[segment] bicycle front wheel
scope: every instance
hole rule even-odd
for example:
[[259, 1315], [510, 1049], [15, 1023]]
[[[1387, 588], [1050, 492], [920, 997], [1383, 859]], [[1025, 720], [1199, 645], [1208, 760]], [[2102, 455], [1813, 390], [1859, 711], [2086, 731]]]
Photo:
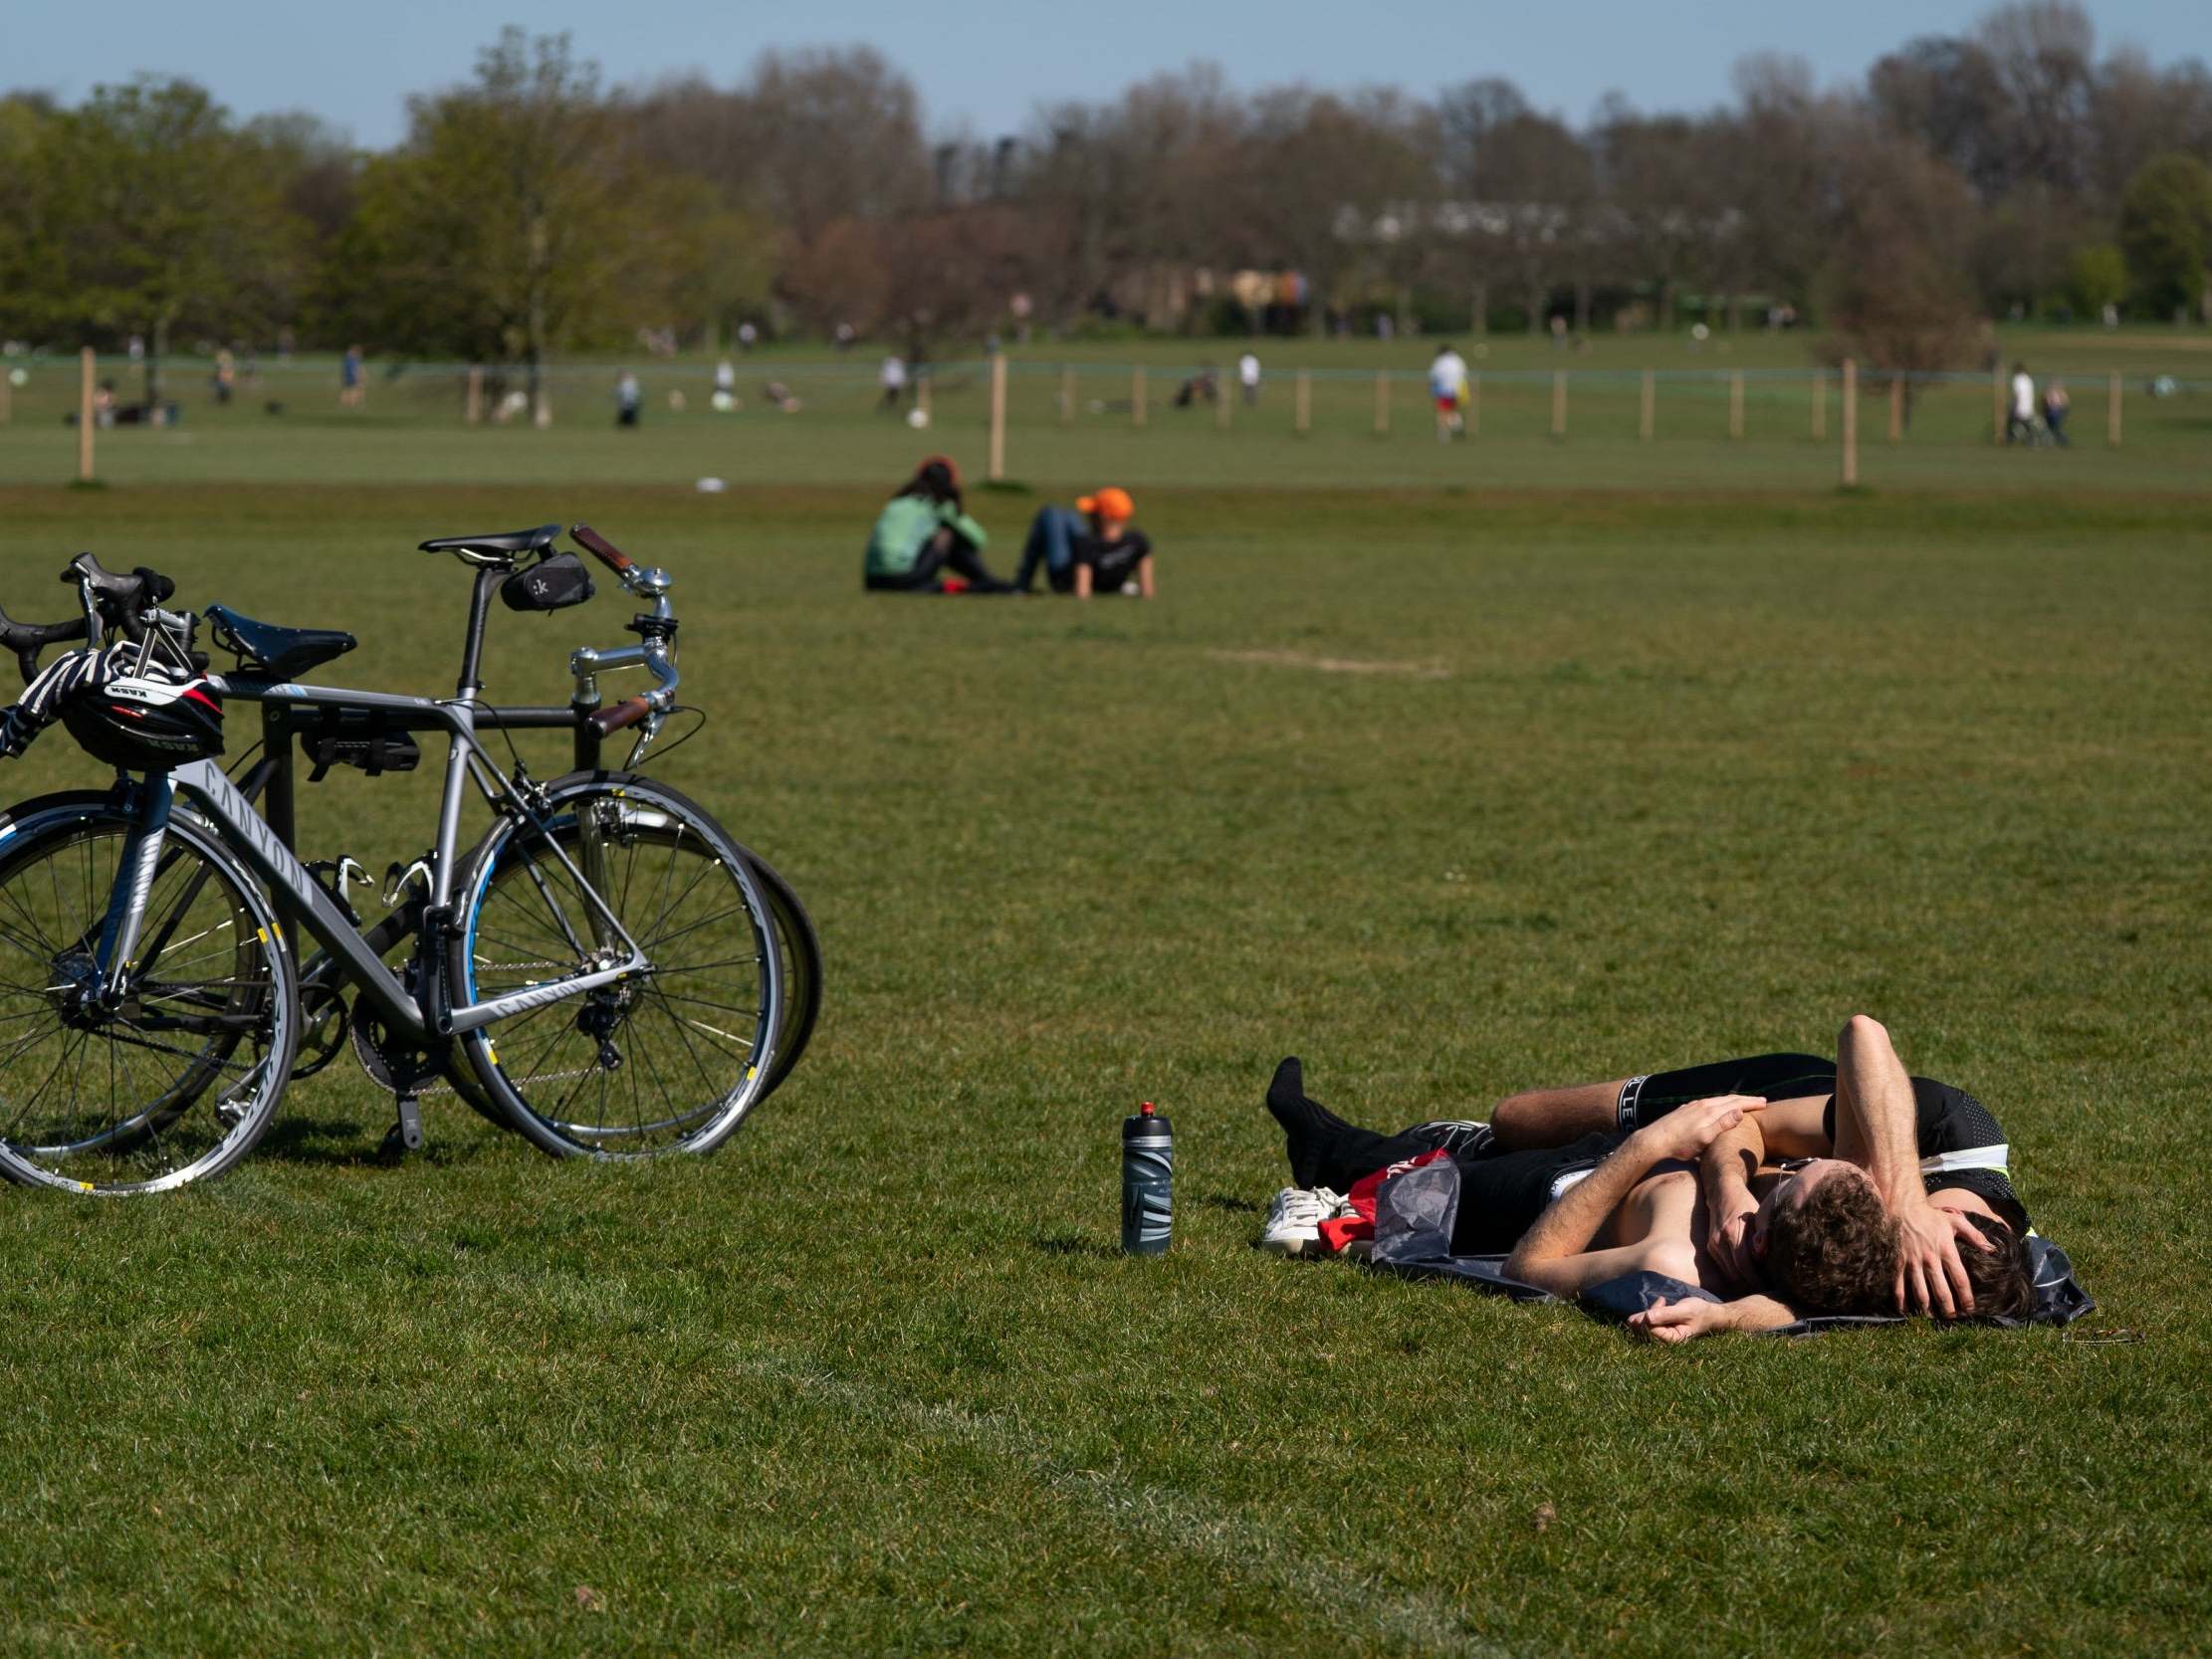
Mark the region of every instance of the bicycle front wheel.
[[460, 884], [463, 914], [449, 961], [450, 980], [463, 1002], [481, 1002], [618, 962], [626, 955], [607, 922], [609, 914], [647, 958], [647, 967], [613, 984], [540, 1006], [464, 1035], [463, 1051], [487, 1092], [526, 1137], [550, 1153], [614, 1158], [711, 1151], [730, 1137], [769, 1088], [784, 1009], [774, 914], [749, 858], [703, 809], [666, 785], [630, 773], [575, 774], [550, 784], [538, 823], [502, 820], [477, 847]]
[[0, 850], [0, 1171], [23, 1182], [102, 1196], [163, 1191], [226, 1170], [251, 1150], [275, 1114], [293, 1063], [299, 1019], [292, 969], [267, 900], [238, 861], [185, 813], [172, 815], [139, 934], [139, 958], [120, 1002], [102, 997], [96, 952], [132, 824], [113, 802], [77, 803], [11, 816]]

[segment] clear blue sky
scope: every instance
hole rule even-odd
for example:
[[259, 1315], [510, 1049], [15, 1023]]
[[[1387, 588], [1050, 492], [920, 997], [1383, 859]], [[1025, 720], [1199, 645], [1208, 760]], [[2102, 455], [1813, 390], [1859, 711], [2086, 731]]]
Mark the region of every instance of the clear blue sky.
[[[1238, 90], [1296, 80], [1331, 88], [1387, 82], [1420, 94], [1482, 75], [1512, 78], [1537, 104], [1581, 121], [1609, 89], [1644, 108], [1701, 108], [1728, 98], [1730, 66], [1745, 53], [1776, 49], [1809, 59], [1822, 85], [1857, 80], [1875, 58], [1917, 34], [1965, 31], [1987, 0], [1585, 0], [1572, 4], [1498, 0], [818, 0], [794, 6], [712, 0], [398, 0], [352, 7], [322, 0], [0, 0], [0, 86], [47, 89], [73, 104], [97, 84], [147, 72], [197, 79], [242, 115], [302, 106], [327, 116], [364, 145], [385, 146], [403, 131], [405, 95], [465, 80], [478, 49], [510, 21], [540, 32], [567, 31], [615, 84], [695, 69], [728, 86], [764, 46], [872, 43], [916, 80], [935, 130], [963, 124], [982, 137], [1020, 129], [1036, 101], [1111, 92], [1149, 73], [1204, 58], [1219, 63]], [[2158, 62], [2212, 57], [2212, 0], [2092, 0], [2101, 52], [2134, 44]]]

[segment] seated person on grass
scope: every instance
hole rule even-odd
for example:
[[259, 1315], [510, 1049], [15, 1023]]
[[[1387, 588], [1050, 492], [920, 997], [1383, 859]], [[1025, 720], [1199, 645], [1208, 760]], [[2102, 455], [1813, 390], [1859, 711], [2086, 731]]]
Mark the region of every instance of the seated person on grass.
[[[982, 526], [965, 513], [959, 471], [950, 457], [934, 456], [924, 460], [914, 477], [889, 500], [873, 526], [864, 559], [864, 589], [933, 594], [954, 591], [995, 594], [1012, 592], [1010, 585], [995, 577], [981, 561], [980, 551], [989, 539]], [[948, 569], [964, 580], [959, 587], [948, 586], [943, 574]]]
[[[1810, 1056], [1774, 1056], [1584, 1088], [1530, 1092], [1499, 1103], [1493, 1138], [1462, 1124], [1429, 1124], [1390, 1138], [1352, 1127], [1304, 1096], [1297, 1063], [1286, 1060], [1269, 1092], [1268, 1107], [1285, 1130], [1298, 1186], [1343, 1188], [1367, 1173], [1438, 1145], [1450, 1148], [1462, 1182], [1451, 1249], [1457, 1254], [1517, 1253], [1508, 1273], [1553, 1259], [1559, 1228], [1520, 1249], [1542, 1206], [1674, 1112], [1763, 1084], [1788, 1093], [1707, 1136], [1698, 1171], [1673, 1184], [1673, 1203], [1689, 1185], [1688, 1233], [1699, 1275], [1672, 1275], [1719, 1293], [1751, 1292], [1721, 1306], [1693, 1300], [1660, 1306], [1631, 1321], [1644, 1334], [1671, 1342], [1722, 1329], [1770, 1329], [1806, 1314], [1876, 1314], [1921, 1308], [1944, 1318], [2022, 1316], [2033, 1299], [2025, 1262], [2026, 1213], [2005, 1177], [2001, 1132], [1977, 1101], [1945, 1086], [1907, 1077], [1880, 1025], [1861, 1015], [1845, 1025], [1835, 1067]], [[1768, 1166], [1768, 1154], [1813, 1159], [1795, 1170]], [[1644, 1231], [1637, 1241], [1681, 1244], [1681, 1233]], [[1650, 1205], [1659, 1194], [1633, 1181], [1622, 1192]], [[1622, 1245], [1620, 1221], [1609, 1212], [1598, 1218]], [[1584, 1255], [1603, 1227], [1587, 1235], [1572, 1254]], [[1667, 1216], [1636, 1211], [1648, 1229]], [[1592, 1198], [1566, 1219], [1579, 1227]]]
[[1148, 600], [1156, 595], [1150, 539], [1133, 524], [1133, 501], [1125, 490], [1109, 487], [1077, 500], [1074, 511], [1053, 504], [1040, 509], [1031, 522], [1013, 585], [1022, 592], [1029, 592], [1040, 563], [1052, 592], [1084, 598], [1127, 591], [1130, 583]]

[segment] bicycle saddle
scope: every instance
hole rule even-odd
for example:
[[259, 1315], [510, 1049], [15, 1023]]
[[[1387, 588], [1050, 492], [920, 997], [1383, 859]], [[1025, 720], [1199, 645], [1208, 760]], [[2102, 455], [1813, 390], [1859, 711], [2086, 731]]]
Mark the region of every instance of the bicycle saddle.
[[250, 619], [218, 603], [208, 606], [202, 614], [213, 625], [215, 642], [278, 679], [291, 679], [356, 648], [357, 640], [352, 634], [337, 630], [289, 628]]
[[419, 543], [419, 550], [434, 552], [453, 552], [463, 554], [505, 554], [516, 555], [540, 551], [550, 546], [561, 533], [560, 524], [544, 524], [531, 529], [500, 533], [454, 536], [429, 539]]

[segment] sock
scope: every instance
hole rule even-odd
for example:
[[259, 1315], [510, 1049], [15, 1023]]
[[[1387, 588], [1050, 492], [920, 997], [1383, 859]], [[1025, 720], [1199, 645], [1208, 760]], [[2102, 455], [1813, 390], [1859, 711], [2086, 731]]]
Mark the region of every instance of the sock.
[[1359, 1178], [1401, 1157], [1427, 1149], [1427, 1143], [1389, 1137], [1348, 1124], [1303, 1094], [1301, 1061], [1291, 1056], [1280, 1064], [1266, 1094], [1266, 1106], [1284, 1131], [1294, 1185], [1308, 1189], [1324, 1185], [1343, 1193]]

